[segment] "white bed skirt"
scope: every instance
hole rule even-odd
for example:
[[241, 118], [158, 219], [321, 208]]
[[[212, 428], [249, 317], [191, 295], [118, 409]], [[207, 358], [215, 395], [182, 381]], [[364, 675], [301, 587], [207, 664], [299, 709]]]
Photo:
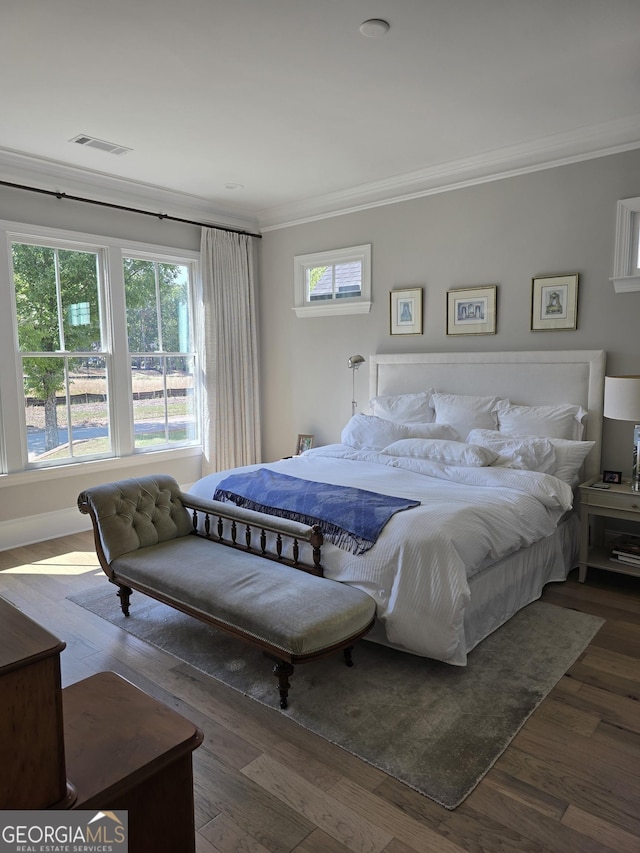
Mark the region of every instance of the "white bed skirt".
[[[578, 563], [579, 519], [577, 512], [572, 512], [558, 527], [554, 533], [535, 543], [527, 549], [505, 557], [474, 576], [469, 581], [471, 597], [464, 616], [465, 653], [468, 653], [484, 639], [507, 621], [521, 609], [539, 598], [545, 585], [550, 582], [562, 582]], [[385, 645], [392, 645], [386, 639], [381, 625], [377, 624], [365, 639]]]

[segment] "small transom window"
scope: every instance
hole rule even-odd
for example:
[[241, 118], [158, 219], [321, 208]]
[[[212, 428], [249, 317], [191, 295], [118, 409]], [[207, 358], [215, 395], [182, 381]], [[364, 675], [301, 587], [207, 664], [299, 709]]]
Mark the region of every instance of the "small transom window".
[[371, 305], [371, 292], [370, 269], [371, 245], [359, 246], [298, 256], [294, 258], [295, 310], [298, 317], [356, 313], [369, 313]]
[[629, 198], [618, 201], [617, 208], [616, 236], [614, 262], [614, 273], [611, 280], [617, 293], [640, 291], [640, 198]]

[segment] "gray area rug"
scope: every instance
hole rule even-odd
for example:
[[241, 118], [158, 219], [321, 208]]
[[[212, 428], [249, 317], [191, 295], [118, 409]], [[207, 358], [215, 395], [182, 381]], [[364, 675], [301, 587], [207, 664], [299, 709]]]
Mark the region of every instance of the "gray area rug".
[[372, 642], [360, 641], [354, 650], [354, 667], [345, 667], [341, 655], [298, 666], [292, 678], [288, 710], [280, 711], [276, 679], [271, 672], [271, 664], [260, 651], [138, 593], [132, 595], [131, 616], [127, 619], [121, 613], [115, 589], [110, 586], [68, 598], [75, 603], [263, 704], [350, 752], [451, 810], [461, 803], [493, 765], [534, 710], [585, 649], [603, 623], [602, 619], [537, 601], [524, 609], [470, 653], [468, 667], [460, 668], [398, 652]]

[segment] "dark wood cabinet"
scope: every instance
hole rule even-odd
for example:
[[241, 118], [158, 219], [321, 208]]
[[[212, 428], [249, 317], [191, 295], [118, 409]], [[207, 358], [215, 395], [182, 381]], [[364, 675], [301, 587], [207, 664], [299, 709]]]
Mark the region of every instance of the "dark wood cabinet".
[[0, 768], [0, 809], [68, 808], [74, 794], [67, 784], [63, 732], [60, 663], [60, 656], [65, 644], [4, 599], [0, 598]]
[[132, 851], [152, 850], [156, 853], [193, 853], [195, 846], [192, 752], [202, 742], [202, 732], [190, 722], [113, 672], [102, 672], [63, 689], [63, 700], [67, 771], [77, 793], [74, 809], [128, 810], [129, 847]]
[[0, 792], [0, 810], [62, 808], [128, 811], [129, 850], [152, 850], [156, 853], [195, 853], [195, 842], [192, 753], [202, 742], [202, 731], [192, 723], [112, 671], [100, 673], [61, 689], [60, 655], [66, 644], [0, 597]]

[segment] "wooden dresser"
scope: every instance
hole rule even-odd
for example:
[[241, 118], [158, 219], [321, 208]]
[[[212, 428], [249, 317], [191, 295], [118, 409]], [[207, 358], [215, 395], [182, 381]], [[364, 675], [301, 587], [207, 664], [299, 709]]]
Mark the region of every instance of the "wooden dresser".
[[66, 644], [0, 597], [0, 810], [83, 809], [128, 810], [129, 850], [152, 850], [156, 853], [193, 853], [195, 846], [192, 753], [201, 743], [204, 735], [194, 724], [113, 672], [103, 672], [61, 689], [60, 655]]
[[66, 644], [51, 634], [4, 599], [0, 598], [0, 768], [0, 809], [68, 808], [75, 797], [67, 782], [63, 730], [60, 655]]
[[148, 850], [158, 853], [195, 853], [195, 843], [192, 754], [202, 741], [202, 732], [190, 722], [113, 672], [102, 672], [67, 687], [63, 691], [64, 726], [68, 775], [77, 791], [77, 798], [73, 807], [79, 809], [128, 810], [129, 848], [132, 852]]

